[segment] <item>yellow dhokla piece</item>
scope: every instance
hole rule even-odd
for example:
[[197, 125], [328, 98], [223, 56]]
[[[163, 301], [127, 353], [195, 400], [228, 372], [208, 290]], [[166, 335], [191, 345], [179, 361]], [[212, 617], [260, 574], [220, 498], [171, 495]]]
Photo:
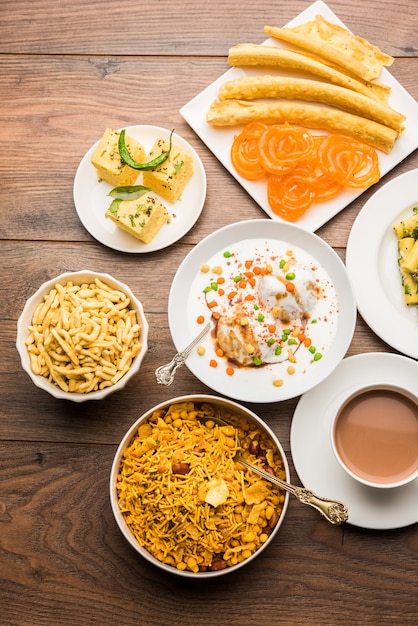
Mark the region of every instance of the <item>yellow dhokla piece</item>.
[[157, 235], [164, 223], [169, 222], [170, 218], [169, 213], [165, 207], [152, 193], [148, 193], [134, 200], [114, 200], [105, 214], [111, 220], [119, 227], [143, 242], [148, 243]]
[[[176, 202], [180, 197], [188, 181], [194, 173], [192, 156], [184, 149], [173, 144], [168, 158], [160, 165], [156, 169], [143, 172], [143, 184], [151, 189], [170, 202]], [[147, 161], [157, 158], [163, 152], [169, 150], [169, 141], [162, 138], [157, 139], [147, 157]]]
[[[118, 146], [120, 132], [107, 127], [91, 159], [92, 163], [96, 169], [99, 178], [114, 186], [126, 186], [133, 185], [138, 177], [139, 171], [132, 168], [123, 163], [120, 156]], [[144, 162], [146, 154], [144, 147], [137, 141], [125, 135], [125, 143], [133, 159], [140, 163]]]

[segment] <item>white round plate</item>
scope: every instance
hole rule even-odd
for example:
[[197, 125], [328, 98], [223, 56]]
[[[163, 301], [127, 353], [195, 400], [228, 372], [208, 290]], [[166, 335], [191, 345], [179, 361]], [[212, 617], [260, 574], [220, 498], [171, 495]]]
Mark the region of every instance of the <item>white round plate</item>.
[[[194, 173], [187, 185], [180, 199], [174, 205], [157, 195], [161, 201], [166, 207], [171, 216], [171, 222], [164, 225], [154, 239], [147, 245], [116, 226], [111, 220], [105, 217], [105, 212], [111, 203], [111, 199], [108, 195], [113, 186], [104, 181], [99, 181], [96, 171], [91, 162], [91, 158], [99, 142], [92, 146], [81, 160], [75, 176], [73, 193], [76, 210], [80, 220], [88, 232], [101, 243], [115, 250], [130, 253], [146, 253], [158, 250], [170, 246], [186, 234], [196, 222], [203, 208], [206, 195], [206, 175], [200, 158], [190, 144], [174, 132], [173, 140], [178, 146], [187, 150], [193, 156]], [[171, 131], [155, 126], [139, 125], [126, 127], [127, 134], [142, 143], [147, 153], [159, 136], [168, 139]], [[141, 184], [141, 173], [134, 184]]]
[[418, 522], [418, 479], [401, 487], [389, 489], [372, 488], [361, 484], [347, 474], [338, 463], [332, 450], [330, 430], [333, 416], [343, 400], [359, 386], [382, 383], [397, 385], [415, 394], [417, 390], [418, 370], [418, 363], [404, 356], [386, 353], [368, 353], [345, 358], [325, 381], [304, 395], [299, 401], [292, 420], [290, 439], [291, 452], [295, 468], [301, 482], [319, 495], [340, 500], [348, 506], [348, 524], [371, 529], [386, 529], [403, 527]]
[[[344, 357], [352, 339], [356, 318], [356, 310], [354, 296], [344, 264], [330, 246], [316, 235], [294, 225], [260, 219], [240, 222], [225, 227], [214, 232], [193, 248], [180, 265], [174, 278], [169, 296], [168, 311], [169, 326], [174, 343], [178, 351], [182, 351], [198, 335], [202, 328], [197, 321], [199, 315], [204, 315], [206, 322], [211, 316], [202, 294], [210, 278], [200, 270], [203, 265], [213, 262], [219, 257], [225, 261], [223, 254], [227, 249], [238, 250], [245, 248], [250, 257], [255, 246], [272, 249], [278, 255], [289, 248], [295, 248], [317, 265], [319, 274], [324, 271], [333, 286], [332, 292], [338, 301], [338, 310], [328, 323], [318, 324], [318, 328], [310, 328], [313, 337], [318, 338], [318, 346], [322, 340], [327, 347], [322, 359], [312, 363], [312, 357], [305, 348], [299, 354], [294, 375], [287, 374], [288, 362], [254, 367], [236, 367], [233, 377], [226, 374], [227, 361], [216, 356], [214, 341], [209, 333], [201, 343], [205, 350], [205, 355], [199, 355], [197, 349], [192, 350], [186, 361], [188, 369], [208, 387], [222, 394], [240, 401], [263, 403], [281, 401], [300, 395], [326, 378]], [[213, 358], [219, 362], [218, 367], [211, 367], [210, 362]], [[284, 380], [281, 388], [273, 383], [278, 380]]]
[[347, 245], [346, 256], [346, 265], [355, 293], [359, 312], [371, 329], [390, 346], [408, 356], [418, 359], [418, 306], [409, 306], [404, 303], [400, 272], [398, 266], [398, 247], [397, 238], [392, 226], [412, 214], [412, 209], [418, 205], [418, 169], [414, 169], [399, 176], [380, 188], [365, 204], [353, 224]]

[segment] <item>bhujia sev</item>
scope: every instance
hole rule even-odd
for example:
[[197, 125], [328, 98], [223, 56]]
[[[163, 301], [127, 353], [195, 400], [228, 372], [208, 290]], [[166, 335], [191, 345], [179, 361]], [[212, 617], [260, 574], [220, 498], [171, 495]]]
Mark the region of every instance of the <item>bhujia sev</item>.
[[37, 306], [28, 329], [29, 334], [25, 342], [29, 353], [31, 368], [34, 373], [45, 377], [66, 392], [75, 393], [87, 393], [113, 385], [124, 376], [129, 369], [134, 358], [141, 350], [141, 329], [135, 310], [131, 308], [130, 298], [123, 292], [111, 287], [95, 276], [94, 282], [78, 285], [69, 280], [64, 284], [57, 283]]
[[284, 462], [274, 444], [262, 429], [242, 416], [235, 415], [225, 410], [222, 416], [230, 425], [221, 426], [211, 421], [203, 423], [198, 420], [198, 416], [215, 416], [216, 410], [213, 404], [185, 401], [168, 406], [167, 410], [157, 410], [141, 425], [122, 455], [116, 488], [119, 507], [126, 523], [140, 545], [161, 562], [182, 571], [212, 571], [234, 566], [248, 558], [264, 544], [279, 520], [285, 497], [283, 491], [233, 461], [237, 449], [250, 460], [281, 478], [285, 478]]

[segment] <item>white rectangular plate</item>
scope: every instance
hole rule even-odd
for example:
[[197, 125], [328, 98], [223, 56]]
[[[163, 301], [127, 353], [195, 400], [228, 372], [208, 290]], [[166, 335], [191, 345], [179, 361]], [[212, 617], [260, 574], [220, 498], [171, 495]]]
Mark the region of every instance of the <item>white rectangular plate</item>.
[[[225, 167], [267, 214], [271, 218], [280, 221], [284, 221], [272, 212], [269, 206], [265, 181], [249, 181], [241, 177], [235, 172], [230, 159], [230, 149], [238, 127], [217, 128], [209, 125], [206, 121], [206, 114], [212, 102], [217, 99], [219, 87], [228, 80], [242, 76], [266, 73], [265, 69], [252, 69], [231, 68], [183, 107], [179, 110], [181, 114], [195, 132]], [[416, 131], [418, 124], [418, 104], [394, 77], [384, 67], [378, 79], [391, 87], [389, 103], [393, 108], [406, 116], [405, 130], [397, 140], [391, 153], [386, 155], [378, 150], [381, 178], [391, 170], [418, 147], [418, 135]], [[365, 190], [345, 190], [335, 198], [326, 202], [313, 205], [297, 223], [300, 227], [313, 232], [341, 211]], [[293, 27], [315, 18], [318, 13], [329, 21], [345, 26], [323, 1], [318, 0], [286, 25]], [[263, 44], [280, 46], [280, 42], [268, 38]], [[237, 41], [230, 45], [248, 42]]]

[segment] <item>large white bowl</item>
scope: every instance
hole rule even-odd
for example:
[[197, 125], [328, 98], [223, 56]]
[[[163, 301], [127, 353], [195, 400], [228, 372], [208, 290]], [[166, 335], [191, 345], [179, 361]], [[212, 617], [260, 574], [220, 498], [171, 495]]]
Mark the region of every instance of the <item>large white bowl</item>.
[[[141, 302], [136, 298], [128, 286], [106, 273], [100, 273], [89, 270], [81, 270], [74, 272], [66, 272], [45, 282], [27, 301], [17, 322], [17, 333], [16, 346], [20, 356], [22, 366], [35, 385], [47, 392], [55, 398], [81, 402], [89, 400], [99, 400], [123, 388], [138, 371], [148, 348], [148, 325]], [[112, 385], [103, 389], [86, 393], [66, 392], [43, 376], [34, 374], [31, 367], [29, 355], [25, 342], [29, 333], [28, 328], [32, 322], [33, 315], [38, 305], [57, 283], [64, 285], [70, 280], [75, 284], [92, 283], [96, 277], [112, 288], [122, 291], [130, 298], [131, 308], [136, 311], [138, 322], [141, 326], [141, 350], [133, 360], [130, 369], [119, 381]]]
[[285, 497], [279, 519], [265, 543], [247, 559], [236, 565], [217, 571], [209, 571], [194, 573], [190, 571], [181, 571], [172, 566], [162, 563], [143, 547], [139, 544], [126, 522], [119, 508], [116, 484], [120, 470], [122, 456], [134, 437], [139, 426], [147, 421], [156, 410], [166, 410], [171, 405], [187, 401], [200, 402], [207, 402], [221, 409], [229, 411], [236, 415], [245, 417], [248, 422], [256, 424], [273, 442], [282, 457], [287, 482], [289, 481], [290, 473], [287, 459], [284, 451], [274, 432], [254, 413], [236, 402], [222, 398], [203, 394], [179, 396], [178, 397], [164, 401], [146, 412], [132, 424], [120, 443], [113, 461], [110, 478], [110, 500], [113, 513], [118, 526], [124, 537], [137, 553], [156, 566], [169, 573], [194, 579], [211, 578], [234, 572], [243, 566], [248, 564], [256, 558], [274, 539], [283, 521], [288, 505], [289, 495], [286, 491]]

